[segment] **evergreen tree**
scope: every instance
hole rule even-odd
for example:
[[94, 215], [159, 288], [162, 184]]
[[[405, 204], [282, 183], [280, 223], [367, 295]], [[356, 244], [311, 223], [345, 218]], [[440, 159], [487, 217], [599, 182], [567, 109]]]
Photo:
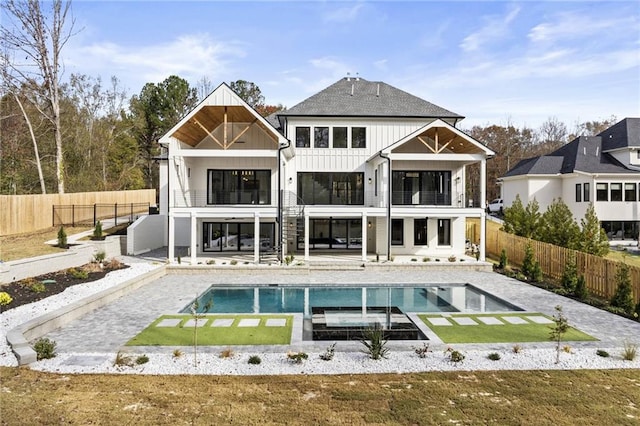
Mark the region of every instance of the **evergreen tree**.
[[552, 204], [548, 207], [544, 214], [542, 214], [538, 228], [534, 231], [534, 238], [544, 242], [567, 248], [574, 248], [579, 238], [580, 233], [580, 229], [567, 205], [560, 199], [556, 200], [554, 199]]
[[616, 273], [615, 280], [617, 284], [617, 288], [615, 293], [610, 302], [612, 306], [623, 309], [625, 313], [632, 315], [635, 307], [632, 292], [631, 281], [628, 264], [621, 262]]
[[528, 238], [531, 238], [534, 234], [534, 232], [538, 226], [540, 218], [539, 207], [537, 200], [534, 200], [528, 203], [525, 209], [518, 194], [516, 198], [510, 207], [505, 209], [504, 218], [504, 230], [509, 233]]
[[529, 241], [525, 249], [525, 254], [522, 265], [521, 270], [522, 274], [528, 278], [532, 278], [535, 268], [535, 261], [534, 256], [533, 249]]
[[561, 280], [561, 286], [570, 293], [573, 293], [576, 287], [578, 279], [576, 258], [574, 254], [572, 254], [568, 262], [566, 263]]
[[600, 225], [593, 203], [590, 204], [583, 219], [581, 219], [581, 228], [580, 239], [578, 245], [578, 250], [598, 256], [605, 256], [609, 250], [609, 243], [605, 231]]
[[577, 280], [575, 287], [574, 295], [579, 299], [583, 301], [587, 299], [589, 295], [588, 290], [586, 286], [586, 281], [584, 275], [580, 275]]

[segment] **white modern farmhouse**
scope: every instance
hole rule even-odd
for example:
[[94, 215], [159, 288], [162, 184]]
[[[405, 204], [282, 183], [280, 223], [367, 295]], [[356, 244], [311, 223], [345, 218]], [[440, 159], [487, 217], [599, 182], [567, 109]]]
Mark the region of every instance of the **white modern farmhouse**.
[[[200, 257], [222, 252], [248, 252], [258, 264], [263, 252], [277, 252], [281, 257], [291, 253], [308, 260], [318, 253], [353, 253], [365, 260], [376, 253], [382, 258], [397, 255], [411, 255], [436, 258], [465, 255], [465, 219], [480, 218], [480, 235], [484, 238], [485, 173], [486, 159], [495, 153], [455, 127], [463, 117], [382, 82], [346, 77], [293, 107], [265, 119], [223, 83], [159, 140], [167, 150], [167, 162], [161, 165], [161, 214], [155, 220], [158, 225], [165, 219], [166, 239], [159, 246], [168, 246], [168, 259], [175, 262], [177, 247], [188, 247], [188, 260], [193, 263]], [[465, 182], [467, 166], [479, 165], [478, 200], [467, 200]], [[479, 241], [480, 260], [484, 260], [484, 241]]]
[[640, 226], [640, 118], [626, 118], [595, 136], [581, 136], [550, 154], [521, 161], [501, 178], [502, 192], [505, 207], [510, 206], [518, 193], [524, 205], [536, 198], [542, 213], [556, 199], [562, 199], [572, 212], [578, 222], [583, 218], [589, 204], [593, 203], [597, 215], [610, 240], [617, 242], [621, 241], [634, 242], [638, 241]]

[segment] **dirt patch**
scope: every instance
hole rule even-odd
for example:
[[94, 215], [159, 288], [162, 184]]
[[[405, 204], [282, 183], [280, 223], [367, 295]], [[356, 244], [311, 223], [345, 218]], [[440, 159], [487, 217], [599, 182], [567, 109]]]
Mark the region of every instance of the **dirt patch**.
[[109, 272], [120, 269], [128, 268], [129, 266], [116, 261], [112, 261], [104, 264], [102, 268], [96, 263], [89, 263], [82, 266], [28, 278], [8, 284], [4, 284], [0, 285], [0, 291], [7, 292], [13, 300], [9, 305], [4, 306], [0, 306], [0, 313], [22, 305], [38, 301], [62, 292], [67, 288], [76, 285], [95, 281], [101, 279]]

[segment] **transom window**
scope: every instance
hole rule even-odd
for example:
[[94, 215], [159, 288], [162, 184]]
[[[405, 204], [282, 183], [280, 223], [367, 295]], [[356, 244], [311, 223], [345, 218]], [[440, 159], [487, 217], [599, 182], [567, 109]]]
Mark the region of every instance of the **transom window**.
[[610, 200], [613, 201], [622, 201], [623, 199], [622, 188], [622, 184], [620, 183], [611, 183], [610, 186]]
[[367, 144], [366, 127], [354, 127], [338, 126], [334, 127], [322, 126], [300, 126], [295, 128], [295, 142], [297, 148], [310, 148], [313, 134], [313, 148], [348, 148], [350, 143], [350, 148], [366, 148]]
[[207, 181], [207, 204], [213, 205], [218, 204], [271, 204], [271, 170], [219, 170], [209, 169]]
[[624, 186], [625, 190], [624, 191], [624, 197], [625, 201], [637, 201], [636, 183], [625, 183]]
[[606, 183], [597, 183], [596, 186], [596, 201], [609, 201], [608, 196], [608, 184]]

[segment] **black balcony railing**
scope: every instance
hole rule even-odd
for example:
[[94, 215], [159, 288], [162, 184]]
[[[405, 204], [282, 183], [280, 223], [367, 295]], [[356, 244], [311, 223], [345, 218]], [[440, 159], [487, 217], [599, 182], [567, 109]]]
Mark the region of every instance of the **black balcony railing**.
[[200, 207], [230, 205], [260, 205], [269, 206], [278, 199], [274, 191], [252, 190], [222, 191], [192, 190], [188, 191], [174, 191], [174, 196], [173, 207]]
[[438, 206], [452, 206], [452, 200], [451, 193], [443, 193], [435, 191], [392, 191], [392, 205], [422, 205], [429, 206], [433, 205]]

